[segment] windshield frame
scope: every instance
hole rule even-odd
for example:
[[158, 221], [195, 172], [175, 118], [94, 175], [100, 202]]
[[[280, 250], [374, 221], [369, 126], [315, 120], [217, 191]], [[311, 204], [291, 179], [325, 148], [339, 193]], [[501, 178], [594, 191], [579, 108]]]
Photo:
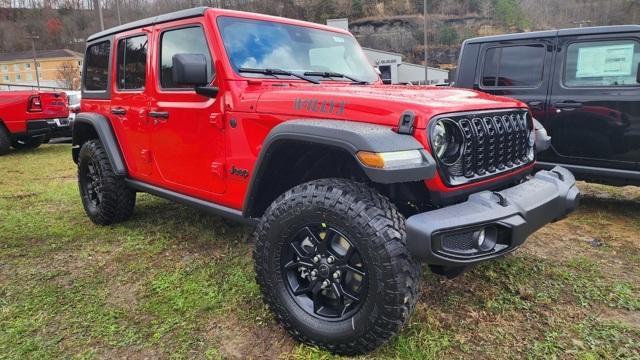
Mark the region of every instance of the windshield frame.
[[[226, 61], [226, 66], [236, 78], [247, 80], [272, 81], [279, 82], [286, 81], [307, 83], [306, 81], [289, 75], [278, 75], [278, 77], [264, 74], [250, 74], [244, 73], [235, 68], [227, 48], [220, 24], [220, 19], [235, 19], [243, 21], [249, 21], [271, 23], [276, 23], [285, 26], [300, 27], [328, 33], [334, 33], [341, 36], [349, 37], [353, 41], [354, 49], [358, 54], [371, 68], [372, 80], [366, 83], [372, 84], [376, 84], [381, 81], [379, 76], [374, 67], [369, 61], [361, 46], [357, 40], [350, 32], [339, 29], [329, 28], [320, 24], [309, 23], [302, 21], [284, 18], [272, 17], [251, 17], [235, 16], [235, 14], [220, 14], [213, 19], [220, 44], [220, 49], [223, 53]], [[311, 76], [322, 83], [326, 82], [345, 83], [353, 83], [347, 78], [325, 78], [318, 76]], [[356, 76], [353, 74], [347, 74], [345, 75]], [[289, 69], [282, 69], [288, 71], [293, 71]]]

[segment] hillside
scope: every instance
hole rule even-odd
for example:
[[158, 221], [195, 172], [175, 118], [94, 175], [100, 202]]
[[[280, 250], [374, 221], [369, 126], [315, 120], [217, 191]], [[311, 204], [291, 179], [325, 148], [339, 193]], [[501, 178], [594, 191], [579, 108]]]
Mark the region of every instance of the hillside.
[[[105, 28], [149, 16], [202, 5], [263, 13], [323, 23], [330, 18], [349, 18], [352, 31], [364, 46], [403, 53], [407, 61], [419, 63], [423, 61], [423, 0], [182, 0], [0, 0], [0, 52], [8, 52], [30, 50], [30, 43], [24, 39], [31, 33], [41, 36], [36, 45], [38, 49], [69, 48], [80, 52], [84, 47], [84, 39], [90, 34], [100, 30], [100, 23], [95, 4], [99, 2], [103, 10]], [[448, 68], [455, 64], [460, 43], [466, 38], [501, 33], [558, 28], [574, 27], [582, 24], [591, 26], [636, 23], [640, 23], [640, 1], [631, 0], [429, 0], [428, 33], [430, 52], [429, 64]]]

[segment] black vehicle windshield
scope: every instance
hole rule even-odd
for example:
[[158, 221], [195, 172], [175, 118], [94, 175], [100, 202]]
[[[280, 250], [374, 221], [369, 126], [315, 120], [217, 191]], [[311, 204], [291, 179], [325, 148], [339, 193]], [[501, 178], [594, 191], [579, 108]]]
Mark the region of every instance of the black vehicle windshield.
[[[229, 57], [231, 64], [236, 72], [243, 68], [260, 69], [278, 69], [302, 75], [306, 73], [317, 74], [334, 73], [345, 74], [344, 79], [354, 78], [366, 82], [375, 82], [378, 78], [372, 66], [367, 60], [355, 39], [351, 36], [335, 32], [316, 29], [307, 27], [274, 22], [230, 17], [219, 17], [218, 24], [226, 51]], [[261, 73], [243, 73], [244, 76], [269, 76]], [[328, 79], [321, 75], [317, 75], [321, 80]]]

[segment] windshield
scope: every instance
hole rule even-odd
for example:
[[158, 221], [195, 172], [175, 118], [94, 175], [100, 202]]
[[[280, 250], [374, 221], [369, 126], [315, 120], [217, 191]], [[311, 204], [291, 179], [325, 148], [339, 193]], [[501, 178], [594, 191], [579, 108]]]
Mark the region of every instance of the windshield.
[[[265, 21], [228, 17], [219, 17], [218, 24], [226, 51], [229, 57], [231, 64], [236, 72], [243, 68], [262, 69], [279, 69], [300, 74], [311, 72], [330, 72], [343, 74], [367, 82], [372, 82], [378, 79], [374, 70], [365, 57], [356, 41], [352, 36], [300, 26]], [[264, 74], [243, 74], [243, 76], [261, 77], [268, 76]], [[335, 80], [346, 80], [343, 78], [335, 78]]]

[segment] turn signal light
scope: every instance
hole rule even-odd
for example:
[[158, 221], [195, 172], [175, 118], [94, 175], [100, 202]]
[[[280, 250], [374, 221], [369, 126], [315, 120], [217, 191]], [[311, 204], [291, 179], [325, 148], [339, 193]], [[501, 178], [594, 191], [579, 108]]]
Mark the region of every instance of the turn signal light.
[[380, 153], [376, 153], [363, 151], [357, 152], [357, 156], [362, 163], [367, 166], [375, 168], [384, 168], [385, 163]]
[[365, 165], [372, 168], [386, 169], [391, 168], [396, 168], [413, 165], [421, 165], [423, 161], [422, 153], [418, 150], [406, 150], [408, 151], [387, 152], [377, 153], [375, 152], [361, 151], [357, 153], [358, 159]]

